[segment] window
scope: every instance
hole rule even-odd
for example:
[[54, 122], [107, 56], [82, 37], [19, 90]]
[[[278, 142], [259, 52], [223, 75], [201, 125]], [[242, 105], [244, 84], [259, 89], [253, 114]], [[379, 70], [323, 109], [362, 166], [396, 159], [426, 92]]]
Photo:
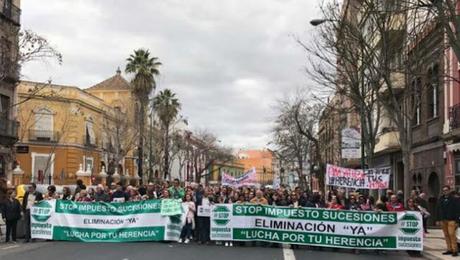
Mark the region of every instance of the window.
[[32, 182], [43, 184], [53, 184], [54, 182], [53, 178], [54, 174], [54, 163], [55, 155], [53, 154], [45, 154], [33, 153], [31, 154], [32, 158]]
[[35, 113], [35, 121], [34, 126], [33, 137], [40, 139], [49, 139], [51, 140], [53, 136], [53, 128], [54, 124], [53, 115], [52, 111], [46, 108], [38, 109]]
[[10, 97], [4, 95], [0, 95], [0, 118], [7, 119], [9, 114], [10, 108]]
[[414, 110], [413, 117], [413, 125], [418, 126], [421, 122], [421, 103], [420, 105], [421, 99], [421, 85], [422, 83], [420, 78], [418, 78], [412, 82], [412, 92], [413, 90], [412, 99], [412, 106]]
[[94, 159], [95, 158], [91, 157], [84, 156], [83, 159], [84, 165], [83, 167], [84, 171], [88, 171], [92, 172], [94, 167]]
[[429, 69], [427, 76], [428, 76], [428, 93], [427, 97], [428, 111], [428, 118], [433, 118], [438, 116], [439, 110], [439, 83], [438, 70], [438, 66], [436, 65]]
[[86, 123], [86, 136], [85, 143], [88, 144], [95, 145], [96, 143], [96, 139], [93, 126], [94, 126], [94, 124], [92, 118], [89, 118], [88, 122], [87, 120]]
[[8, 17], [11, 17], [12, 9], [12, 0], [5, 0], [4, 2], [3, 11], [4, 15]]

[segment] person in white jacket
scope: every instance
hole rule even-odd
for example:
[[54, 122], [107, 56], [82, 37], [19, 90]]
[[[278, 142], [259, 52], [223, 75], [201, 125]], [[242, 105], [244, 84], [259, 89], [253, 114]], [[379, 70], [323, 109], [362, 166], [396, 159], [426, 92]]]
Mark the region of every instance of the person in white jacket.
[[195, 225], [194, 221], [195, 211], [196, 209], [195, 204], [192, 199], [192, 197], [190, 194], [186, 194], [184, 199], [184, 203], [188, 205], [188, 211], [186, 215], [186, 219], [185, 224], [182, 229], [179, 241], [177, 242], [181, 243], [183, 242], [186, 244], [190, 242], [191, 234], [192, 236], [192, 231]]

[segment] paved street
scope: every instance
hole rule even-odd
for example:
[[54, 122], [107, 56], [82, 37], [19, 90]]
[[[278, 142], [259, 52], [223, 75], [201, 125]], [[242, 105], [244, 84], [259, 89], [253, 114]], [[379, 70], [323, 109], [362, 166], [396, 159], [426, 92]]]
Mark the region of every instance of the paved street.
[[76, 259], [83, 259], [100, 260], [104, 259], [117, 260], [159, 259], [172, 260], [180, 259], [195, 260], [213, 259], [224, 260], [235, 260], [240, 259], [263, 260], [272, 259], [276, 260], [311, 259], [345, 260], [350, 259], [356, 260], [365, 259], [401, 259], [410, 259], [405, 252], [389, 252], [384, 255], [379, 255], [372, 253], [362, 253], [358, 255], [343, 251], [334, 252], [330, 250], [324, 251], [301, 249], [295, 250], [279, 248], [249, 247], [227, 247], [210, 245], [208, 246], [202, 246], [194, 244], [184, 245], [173, 243], [87, 243], [61, 242], [37, 242], [29, 244], [4, 244], [0, 245], [0, 260], [7, 260], [38, 259], [63, 259], [67, 260]]

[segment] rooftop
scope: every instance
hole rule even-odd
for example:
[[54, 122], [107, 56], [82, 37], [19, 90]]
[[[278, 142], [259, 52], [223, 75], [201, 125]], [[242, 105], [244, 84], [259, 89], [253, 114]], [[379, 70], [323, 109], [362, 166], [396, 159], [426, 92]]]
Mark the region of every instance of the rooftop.
[[118, 68], [115, 75], [91, 87], [84, 90], [91, 92], [91, 91], [106, 90], [131, 90], [130, 85], [128, 81], [123, 77], [121, 76], [121, 72], [120, 68]]

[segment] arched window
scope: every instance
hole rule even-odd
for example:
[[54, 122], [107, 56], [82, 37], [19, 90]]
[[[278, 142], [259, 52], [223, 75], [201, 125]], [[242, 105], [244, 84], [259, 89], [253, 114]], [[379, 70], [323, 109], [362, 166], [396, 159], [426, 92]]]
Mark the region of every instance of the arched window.
[[428, 86], [427, 90], [428, 90], [427, 96], [428, 114], [428, 118], [433, 118], [438, 116], [439, 112], [439, 84], [438, 65], [434, 65], [433, 67], [429, 69], [427, 76], [428, 76]]
[[412, 106], [414, 110], [413, 116], [412, 121], [413, 119], [413, 125], [419, 125], [421, 122], [421, 109], [422, 83], [421, 78], [416, 78], [416, 79], [412, 81], [411, 86], [412, 84]]

